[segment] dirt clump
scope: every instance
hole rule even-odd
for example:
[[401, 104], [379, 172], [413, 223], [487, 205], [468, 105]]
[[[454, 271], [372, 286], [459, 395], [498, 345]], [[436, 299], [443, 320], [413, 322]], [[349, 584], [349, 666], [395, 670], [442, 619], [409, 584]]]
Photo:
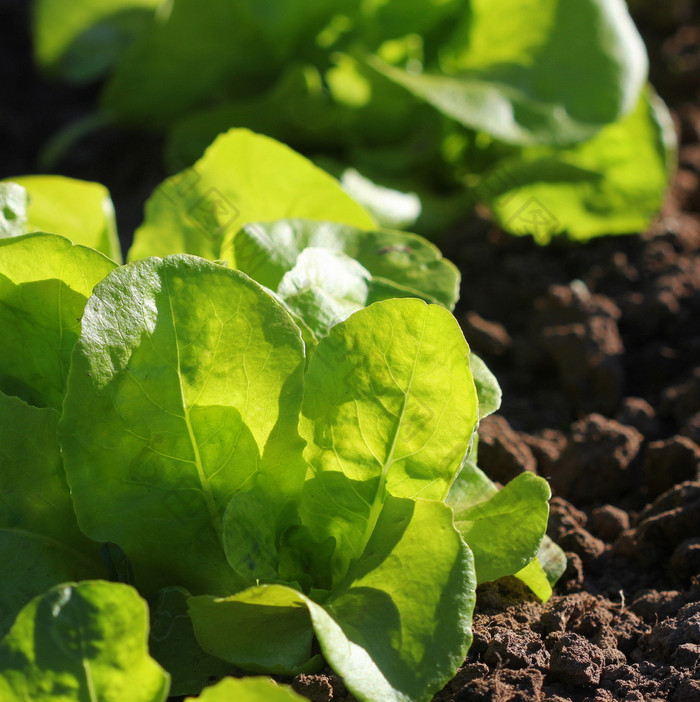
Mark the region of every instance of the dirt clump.
[[598, 414], [590, 414], [572, 425], [565, 449], [553, 468], [551, 483], [554, 493], [578, 503], [584, 504], [604, 499], [617, 498], [629, 492], [637, 478], [637, 460], [644, 437], [633, 427], [624, 425]]

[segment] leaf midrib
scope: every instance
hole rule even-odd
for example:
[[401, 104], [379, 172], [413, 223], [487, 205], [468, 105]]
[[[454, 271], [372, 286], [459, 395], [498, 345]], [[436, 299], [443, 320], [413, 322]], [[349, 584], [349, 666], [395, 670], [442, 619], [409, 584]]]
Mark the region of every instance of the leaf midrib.
[[180, 347], [173, 304], [173, 300], [168, 279], [165, 274], [163, 277], [167, 291], [170, 314], [175, 341], [175, 346], [177, 365], [177, 375], [184, 420], [189, 440], [193, 453], [194, 461], [200, 485], [211, 523], [219, 541], [223, 544], [223, 526], [205, 469], [190, 417], [190, 410], [186, 398], [182, 380]]
[[388, 454], [382, 466], [382, 471], [373, 502], [370, 509], [367, 525], [361, 544], [360, 554], [364, 552], [375, 528], [384, 504], [387, 478], [394, 461], [394, 457], [406, 413], [408, 401], [415, 376], [415, 372], [427, 325], [427, 314], [424, 316], [420, 339], [417, 346], [411, 371], [411, 375], [405, 391], [401, 409], [393, 434]]

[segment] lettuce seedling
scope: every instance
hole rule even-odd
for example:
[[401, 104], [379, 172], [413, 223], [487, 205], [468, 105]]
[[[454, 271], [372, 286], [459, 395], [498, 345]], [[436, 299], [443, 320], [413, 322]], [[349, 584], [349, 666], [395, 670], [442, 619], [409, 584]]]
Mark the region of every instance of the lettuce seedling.
[[[195, 632], [204, 650], [246, 670], [290, 673], [317, 668], [318, 660], [311, 648], [315, 634], [327, 659], [362, 699], [426, 699], [443, 685], [463, 659], [470, 641], [465, 625], [473, 606], [475, 579], [471, 554], [453, 524], [452, 511], [442, 503], [458, 470], [477, 421], [476, 391], [469, 371], [468, 349], [454, 317], [442, 308], [411, 299], [383, 301], [355, 313], [320, 340], [306, 367], [301, 332], [278, 302], [240, 273], [183, 255], [142, 261], [115, 271], [97, 286], [82, 319], [83, 334], [75, 347], [59, 431], [67, 475], [80, 528], [92, 539], [117, 543], [131, 559], [137, 585], [147, 594], [173, 584], [191, 591], [190, 610]], [[402, 644], [398, 648], [373, 631], [394, 610]], [[357, 652], [344, 659], [348, 646]]]
[[[199, 647], [243, 671], [277, 673], [316, 670], [322, 661], [312, 645], [317, 639], [323, 655], [359, 699], [427, 699], [453, 675], [470, 645], [469, 622], [477, 579], [486, 561], [476, 563], [444, 500], [459, 473], [478, 419], [477, 393], [469, 366], [469, 350], [456, 322], [447, 309], [412, 298], [377, 302], [336, 324], [310, 354], [292, 317], [272, 295], [244, 274], [197, 257], [176, 255], [116, 267], [95, 287], [82, 315], [60, 413], [8, 397], [2, 408], [4, 428], [25, 421], [24, 415], [41, 417], [46, 428], [44, 452], [55, 457], [36, 466], [30, 479], [21, 477], [22, 453], [2, 457], [14, 504], [46, 491], [50, 480], [66, 506], [64, 531], [50, 534], [53, 546], [7, 572], [6, 585], [42, 588], [76, 577], [101, 577], [92, 542], [116, 543], [129, 558], [138, 590], [153, 597], [175, 585], [188, 590], [190, 618]], [[31, 249], [32, 261], [82, 256], [81, 275], [104, 265], [102, 256], [52, 235], [35, 234], [5, 239], [0, 248], [8, 252], [3, 271]], [[535, 558], [546, 520], [547, 483], [533, 476], [538, 485], [531, 498], [533, 533], [519, 532], [520, 557], [526, 562]], [[58, 516], [51, 511], [27, 510], [20, 528], [28, 549], [46, 542], [41, 521]], [[48, 311], [36, 332], [45, 334], [47, 350], [66, 322], [45, 299], [40, 312], [30, 303], [22, 313], [28, 317]], [[40, 371], [55, 378], [46, 388], [62, 387], [61, 366], [45, 365]], [[15, 387], [37, 372], [31, 364], [16, 368]], [[25, 383], [35, 402], [45, 402], [35, 383]], [[51, 353], [65, 359], [68, 349], [59, 344]], [[59, 471], [62, 460], [70, 492]], [[57, 419], [61, 453], [53, 430]], [[17, 527], [2, 532], [9, 539]]]
[[78, 8], [59, 0], [34, 0], [35, 54], [43, 68], [74, 82], [108, 74], [100, 108], [106, 119], [166, 132], [168, 161], [173, 171], [195, 161], [216, 135], [234, 127], [247, 127], [269, 134], [323, 160], [385, 223], [402, 224], [430, 234], [480, 201], [488, 205], [501, 225], [514, 233], [531, 233], [542, 244], [564, 230], [576, 238], [639, 230], [660, 207], [673, 164], [669, 111], [645, 88], [649, 60], [623, 0], [572, 0], [537, 4], [526, 0], [385, 0], [381, 2], [260, 0], [233, 3], [228, 0], [109, 0], [84, 0]]
[[[5, 634], [22, 605], [61, 583], [109, 578], [129, 581], [151, 602], [153, 621], [151, 652], [173, 677], [171, 694], [198, 693], [207, 680], [236, 671], [285, 674], [314, 671], [327, 661], [359, 700], [427, 700], [453, 676], [469, 648], [476, 583], [514, 573], [545, 598], [552, 590], [540, 563], [550, 490], [542, 478], [524, 475], [499, 492], [475, 466], [475, 433], [479, 419], [498, 408], [501, 390], [485, 365], [473, 356], [450, 310], [456, 299], [459, 275], [431, 244], [414, 235], [383, 230], [324, 173], [273, 140], [236, 130], [218, 139], [199, 165], [167, 181], [154, 194], [126, 266], [119, 266], [100, 252], [44, 232], [0, 238], [0, 321], [8, 332], [0, 339], [0, 464], [7, 509], [0, 521], [0, 549], [5, 555], [0, 628]], [[95, 605], [75, 626], [99, 631], [103, 617]], [[32, 673], [7, 673], [7, 679], [47, 681], [53, 673], [30, 666]], [[181, 244], [228, 262], [168, 251]], [[333, 295], [346, 281], [350, 290], [360, 281], [367, 295]], [[72, 620], [45, 624], [70, 631]], [[273, 166], [284, 163], [287, 179]]]

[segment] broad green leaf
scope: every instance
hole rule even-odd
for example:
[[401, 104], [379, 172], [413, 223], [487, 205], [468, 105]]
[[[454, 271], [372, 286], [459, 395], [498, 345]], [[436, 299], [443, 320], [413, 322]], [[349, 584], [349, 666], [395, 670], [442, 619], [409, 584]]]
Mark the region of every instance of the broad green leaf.
[[3, 565], [3, 576], [0, 582], [0, 637], [6, 633], [20, 609], [30, 600], [56, 584], [76, 578], [100, 577], [103, 573], [96, 546], [79, 532], [61, 461], [56, 431], [59, 415], [54, 409], [29, 406], [21, 399], [0, 394], [0, 543], [0, 558]]
[[146, 204], [146, 220], [137, 231], [128, 259], [133, 260], [149, 256], [185, 252], [216, 260], [226, 259], [232, 267], [237, 265], [236, 254], [232, 247], [233, 236], [247, 223], [259, 221], [270, 221], [294, 217], [336, 222], [363, 228], [372, 228], [374, 223], [371, 217], [343, 191], [339, 183], [298, 154], [272, 139], [241, 129], [234, 129], [219, 137], [194, 166], [168, 179], [158, 187]]
[[149, 648], [151, 655], [171, 676], [170, 696], [199, 694], [203, 688], [213, 680], [237, 673], [231, 664], [207, 654], [200, 647], [195, 637], [188, 611], [187, 600], [189, 594], [186, 590], [176, 587], [169, 587], [162, 590], [149, 602], [150, 612], [150, 625]]
[[[432, 304], [437, 303], [434, 299], [380, 278], [370, 279], [367, 272], [362, 273], [358, 264], [341, 253], [318, 249], [306, 249], [300, 257], [300, 264], [284, 278], [289, 280], [294, 275], [293, 286], [283, 288], [288, 294], [278, 297], [301, 328], [305, 327], [312, 333], [314, 342], [327, 335], [332, 327], [344, 320], [352, 313], [375, 302], [399, 298], [417, 298]], [[320, 263], [330, 259], [334, 266], [321, 272]], [[316, 277], [307, 277], [308, 266], [317, 272]], [[328, 273], [335, 269], [340, 278], [332, 278]]]
[[27, 214], [27, 208], [28, 200], [26, 190], [21, 186], [13, 182], [0, 182], [0, 238], [19, 236], [26, 232]]
[[550, 585], [554, 585], [564, 572], [567, 566], [567, 560], [564, 552], [549, 536], [545, 535], [537, 555], [539, 561]]
[[471, 620], [475, 599], [476, 580], [471, 552], [455, 530], [452, 511], [442, 503], [389, 497], [365, 552], [353, 566], [341, 587], [324, 606], [310, 609], [315, 631], [325, 658], [355, 696], [363, 702], [382, 700], [389, 702], [428, 701], [451, 679], [462, 664], [471, 643]]
[[309, 247], [300, 254], [295, 266], [283, 276], [277, 293], [266, 288], [287, 310], [300, 328], [306, 345], [308, 359], [320, 339], [327, 335], [332, 327], [344, 320], [351, 314], [376, 302], [399, 298], [416, 298], [431, 304], [437, 304], [437, 300], [416, 290], [404, 287], [383, 278], [372, 278], [368, 271], [355, 261], [341, 252], [321, 248]]
[[[369, 65], [447, 115], [468, 127], [483, 131], [505, 142], [519, 144], [555, 143], [570, 144], [590, 138], [603, 126], [618, 119], [633, 108], [647, 74], [648, 63], [644, 46], [622, 0], [507, 0], [497, 3], [486, 0], [472, 0], [452, 36], [440, 46], [440, 71], [408, 71], [370, 56]], [[586, 60], [582, 71], [582, 55]]]
[[69, 481], [81, 529], [94, 539], [119, 544], [132, 562], [138, 585], [148, 593], [175, 583], [194, 593], [226, 594], [244, 585], [225, 560], [222, 544], [222, 520], [227, 504], [235, 494], [263, 483], [265, 491], [281, 500], [300, 491], [304, 476], [297, 422], [302, 393], [303, 346], [299, 329], [277, 303], [246, 275], [195, 257], [182, 255], [152, 259], [121, 267], [98, 286], [85, 311], [82, 334], [75, 348], [59, 432]]
[[[484, 581], [493, 565], [507, 571], [495, 576], [513, 575], [521, 580], [544, 602], [552, 595], [552, 587], [566, 568], [566, 559], [562, 551], [544, 532], [547, 524], [549, 487], [542, 479], [526, 474], [505, 486], [506, 495], [499, 497], [499, 489], [469, 458], [451, 488], [446, 502], [454, 509], [458, 527], [468, 543], [472, 543], [480, 581]], [[493, 534], [501, 533], [501, 538], [492, 539], [492, 533], [487, 531], [493, 516], [497, 517]], [[475, 521], [461, 523], [460, 519], [465, 514], [476, 515], [481, 522]], [[498, 552], [493, 560], [486, 549], [494, 548], [498, 542], [503, 550]], [[523, 513], [528, 507], [532, 509], [532, 521], [528, 514], [522, 522]], [[503, 535], [503, 529], [510, 529], [512, 533]], [[532, 548], [536, 548], [536, 557], [532, 557]]]
[[454, 528], [451, 510], [439, 502], [388, 498], [366, 549], [335, 593], [321, 605], [299, 592], [281, 585], [259, 586], [226, 598], [196, 597], [189, 600], [196, 634], [204, 649], [248, 670], [274, 672], [300, 665], [312, 650], [306, 636], [315, 633], [325, 658], [358, 700], [397, 702], [428, 700], [452, 677], [465, 658], [471, 639], [471, 617], [475, 599], [475, 579], [471, 554]]
[[27, 232], [38, 231], [60, 234], [76, 243], [96, 249], [117, 263], [122, 263], [120, 244], [117, 233], [114, 209], [108, 190], [100, 184], [58, 176], [27, 176], [12, 179], [27, 190], [29, 200]]
[[36, 60], [43, 68], [66, 79], [80, 83], [96, 79], [113, 66], [129, 45], [135, 36], [147, 26], [160, 0], [73, 0], [69, 3], [58, 0], [33, 0], [33, 22], [34, 52]]
[[294, 268], [299, 257], [305, 249], [312, 247], [343, 253], [360, 264], [375, 278], [381, 278], [416, 292], [416, 296], [428, 296], [451, 310], [458, 299], [460, 276], [456, 267], [442, 255], [437, 247], [420, 236], [403, 232], [383, 230], [365, 231], [349, 226], [327, 222], [320, 223], [294, 219], [268, 223], [255, 223], [244, 226], [235, 241], [235, 259], [239, 268], [268, 288], [277, 290], [285, 274]]
[[501, 407], [502, 392], [500, 387], [496, 378], [481, 358], [472, 353], [470, 355], [470, 365], [476, 388], [479, 401], [479, 418], [480, 420], [497, 411]]
[[148, 613], [146, 604], [132, 587], [98, 580], [59, 585], [31, 601], [20, 613], [10, 632], [0, 644], [0, 698], [5, 702], [132, 702], [164, 702], [168, 695], [169, 677], [147, 653]]
[[511, 481], [506, 486], [484, 502], [463, 508], [458, 504], [453, 504], [456, 526], [474, 554], [478, 582], [491, 581], [507, 575], [515, 574], [526, 566], [536, 555], [546, 529], [549, 512], [548, 501], [551, 495], [548, 483], [543, 479], [530, 473], [523, 473]]
[[0, 391], [21, 397], [32, 405], [61, 408], [70, 362], [71, 351], [80, 331], [80, 322], [86, 301], [95, 285], [115, 268], [115, 264], [97, 251], [76, 245], [59, 236], [37, 233], [0, 240], [0, 328], [4, 329], [0, 337]]
[[217, 598], [205, 595], [189, 598], [189, 609], [196, 636], [203, 650], [249, 672], [294, 675], [304, 672], [316, 672], [323, 666], [320, 657], [312, 652], [313, 632], [306, 598], [302, 593], [284, 585], [259, 585], [225, 598]]
[[268, 288], [264, 288], [281, 306], [285, 308], [299, 328], [301, 333], [305, 348], [307, 359], [311, 356], [317, 344], [317, 339], [311, 329], [306, 323], [303, 318], [298, 315], [278, 294]]
[[187, 698], [184, 702], [303, 702], [307, 699], [300, 696], [287, 686], [279, 685], [269, 678], [260, 677], [243, 679], [231, 678], [226, 678], [215, 685], [204, 690], [198, 698]]
[[249, 583], [285, 583], [305, 592], [326, 590], [330, 588], [330, 563], [336, 542], [331, 538], [319, 542], [305, 525], [301, 524], [297, 505], [292, 502], [281, 503], [258, 486], [247, 492], [236, 494], [229, 503], [224, 516], [223, 541], [226, 556], [231, 567]]
[[369, 281], [369, 293], [366, 304], [369, 305], [376, 302], [398, 298], [415, 298], [423, 301], [429, 304], [442, 304], [437, 300], [431, 296], [411, 288], [403, 286], [388, 280], [377, 276]]
[[334, 566], [334, 582], [345, 573], [349, 561], [363, 554], [387, 496], [444, 500], [466, 452], [477, 420], [477, 397], [468, 362], [469, 349], [453, 316], [441, 307], [409, 299], [379, 302], [357, 313], [332, 329], [328, 337], [321, 340], [308, 365], [300, 431], [307, 444], [305, 455], [310, 467], [304, 490], [302, 520], [320, 540], [332, 536], [338, 544]]
[[510, 158], [503, 160], [487, 175], [480, 191], [489, 195], [488, 202], [500, 224], [515, 234], [532, 234], [538, 243], [545, 244], [556, 234], [565, 231], [574, 239], [586, 240], [596, 235], [642, 232], [661, 207], [675, 162], [675, 138], [668, 110], [656, 96], [644, 91], [634, 112], [621, 120], [605, 128], [591, 140], [567, 150], [542, 147], [525, 149]]

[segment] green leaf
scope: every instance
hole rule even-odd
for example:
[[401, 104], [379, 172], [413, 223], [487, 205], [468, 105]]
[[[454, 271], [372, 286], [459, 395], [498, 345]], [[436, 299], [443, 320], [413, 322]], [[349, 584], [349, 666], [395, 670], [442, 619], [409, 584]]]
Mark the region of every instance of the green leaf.
[[184, 702], [245, 702], [304, 702], [305, 698], [300, 696], [287, 686], [279, 685], [273, 680], [269, 678], [258, 677], [238, 679], [232, 678], [226, 678], [215, 685], [206, 689], [199, 698], [187, 698]]
[[535, 558], [513, 576], [523, 582], [542, 602], [547, 602], [553, 594], [553, 590], [547, 574], [538, 558]]
[[99, 77], [115, 64], [134, 38], [148, 23], [159, 0], [77, 0], [68, 4], [59, 0], [34, 0], [33, 5], [33, 22], [34, 52], [37, 63], [47, 70], [68, 80], [80, 83], [90, 81]]
[[497, 411], [501, 407], [502, 392], [499, 384], [496, 378], [481, 358], [472, 353], [470, 355], [470, 365], [474, 380], [479, 401], [479, 418], [480, 420]]
[[501, 161], [488, 173], [479, 189], [502, 226], [516, 234], [532, 234], [538, 243], [545, 244], [556, 234], [566, 230], [571, 238], [583, 241], [599, 235], [639, 232], [647, 228], [650, 219], [660, 210], [675, 162], [675, 138], [668, 110], [659, 99], [648, 91], [644, 91], [635, 110], [628, 116], [602, 130], [592, 139], [578, 146], [567, 149], [539, 148], [525, 149]]
[[313, 632], [306, 597], [292, 588], [280, 585], [260, 585], [227, 597], [198, 596], [189, 598], [190, 614], [196, 636], [203, 650], [249, 672], [295, 675], [305, 672], [317, 672], [321, 667], [320, 657], [312, 652]]
[[6, 632], [21, 606], [50, 587], [71, 578], [99, 577], [103, 572], [96, 545], [85, 537], [78, 528], [61, 460], [56, 432], [59, 415], [54, 409], [32, 407], [18, 398], [0, 394], [0, 534], [0, 555], [3, 565], [3, 577], [0, 583], [0, 635]]
[[466, 452], [477, 420], [477, 397], [468, 363], [469, 349], [453, 316], [445, 309], [416, 300], [404, 299], [381, 302], [358, 312], [332, 329], [328, 337], [321, 340], [308, 365], [300, 431], [307, 444], [305, 456], [311, 468], [305, 485], [302, 520], [320, 540], [333, 536], [338, 544], [334, 567], [334, 582], [345, 574], [349, 561], [362, 554], [373, 531], [387, 493], [399, 497], [444, 499]]
[[59, 432], [68, 476], [81, 529], [94, 539], [118, 544], [131, 559], [138, 585], [148, 593], [176, 583], [195, 593], [227, 594], [245, 585], [226, 562], [222, 545], [222, 521], [227, 504], [235, 494], [260, 485], [279, 502], [300, 491], [305, 473], [297, 424], [302, 392], [304, 357], [300, 332], [287, 313], [248, 276], [195, 257], [180, 255], [161, 259], [151, 259], [119, 268], [97, 287], [85, 310], [82, 335], [75, 349]]
[[549, 512], [548, 501], [551, 496], [549, 485], [544, 479], [526, 472], [511, 480], [505, 487], [483, 502], [467, 506], [453, 503], [456, 525], [463, 537], [474, 553], [478, 582], [486, 582], [517, 573], [535, 558], [546, 529]]
[[567, 568], [567, 560], [564, 551], [545, 534], [536, 557], [525, 568], [514, 574], [519, 579], [524, 583], [543, 601], [547, 601], [552, 596], [552, 588]]
[[234, 235], [247, 223], [296, 217], [337, 222], [363, 228], [374, 227], [373, 219], [346, 194], [335, 180], [289, 148], [269, 138], [248, 131], [234, 129], [219, 137], [194, 166], [168, 179], [158, 187], [146, 204], [146, 219], [135, 235], [134, 244], [129, 253], [130, 261], [152, 255], [163, 255], [184, 252], [216, 260], [226, 259], [232, 267], [237, 265], [236, 252], [231, 248]]
[[70, 354], [80, 331], [80, 322], [85, 304], [94, 286], [116, 267], [114, 263], [98, 252], [73, 244], [61, 237], [48, 234], [31, 234], [0, 240], [0, 328], [4, 329], [0, 337], [0, 391], [21, 397], [32, 405], [61, 408], [70, 362]]
[[[506, 0], [496, 3], [485, 0], [473, 0], [451, 37], [440, 45], [440, 71], [410, 71], [387, 63], [374, 56], [368, 59], [369, 64], [388, 78], [467, 127], [483, 131], [505, 142], [517, 144], [557, 143], [570, 144], [590, 138], [603, 126], [618, 119], [633, 108], [646, 77], [648, 64], [644, 46], [622, 0]], [[582, 71], [582, 55], [586, 65]]]
[[437, 247], [420, 236], [396, 231], [366, 231], [350, 226], [328, 222], [323, 223], [300, 220], [285, 220], [266, 224], [257, 222], [243, 227], [235, 241], [235, 259], [239, 268], [268, 288], [277, 290], [285, 273], [293, 269], [303, 251], [311, 247], [343, 253], [360, 264], [375, 278], [381, 278], [413, 291], [419, 296], [427, 296], [452, 310], [458, 298], [460, 277], [457, 268], [444, 258]]
[[365, 552], [351, 569], [345, 581], [323, 608], [315, 607], [310, 610], [315, 631], [325, 658], [355, 696], [363, 702], [378, 700], [397, 702], [430, 700], [454, 675], [463, 662], [471, 642], [471, 620], [475, 599], [476, 581], [471, 553], [455, 530], [452, 511], [442, 503], [389, 497]]
[[[493, 563], [496, 569], [502, 566], [507, 571], [496, 576], [513, 575], [523, 581], [542, 601], [547, 601], [552, 593], [552, 588], [566, 568], [566, 559], [563, 552], [545, 533], [548, 511], [545, 495], [549, 493], [549, 488], [540, 478], [519, 476], [520, 483], [515, 485], [513, 480], [503, 489], [508, 491], [505, 496], [499, 497], [499, 488], [469, 459], [465, 463], [460, 474], [452, 485], [447, 502], [455, 510], [458, 527], [469, 543], [474, 542], [474, 553], [480, 580], [486, 580]], [[504, 548], [492, 562], [490, 556], [476, 540], [485, 536], [485, 547], [491, 548], [491, 534], [486, 531], [492, 516], [498, 514], [494, 533], [500, 533], [502, 538], [494, 540]], [[484, 520], [480, 524], [475, 520], [463, 524], [459, 522], [462, 515], [470, 514]], [[532, 509], [532, 522], [526, 514], [525, 521], [519, 521], [529, 504]], [[536, 557], [532, 558], [532, 549], [537, 543]], [[512, 534], [503, 534], [510, 527]]]
[[176, 587], [169, 587], [160, 591], [150, 602], [151, 624], [149, 640], [149, 649], [152, 656], [171, 676], [170, 696], [199, 694], [205, 686], [214, 680], [237, 672], [229, 663], [205, 653], [196, 640], [188, 612], [187, 599], [190, 595], [186, 590]]
[[10, 632], [0, 644], [0, 699], [9, 702], [94, 702], [164, 702], [168, 695], [169, 677], [147, 653], [148, 613], [146, 604], [130, 586], [100, 581], [61, 584], [31, 601], [20, 613]]
[[278, 585], [255, 587], [227, 598], [197, 597], [189, 599], [196, 636], [205, 649], [251, 671], [280, 672], [298, 667], [311, 653], [309, 636], [315, 632], [326, 660], [360, 702], [399, 702], [428, 700], [451, 678], [462, 663], [471, 642], [471, 617], [475, 599], [475, 579], [471, 554], [454, 528], [451, 510], [439, 502], [388, 498], [366, 549], [341, 585], [323, 605], [292, 589]]
[[550, 537], [545, 535], [537, 555], [539, 561], [550, 585], [554, 585], [564, 572], [567, 566], [567, 560], [564, 552]]
[[120, 245], [117, 233], [114, 209], [108, 190], [101, 184], [73, 179], [60, 176], [26, 176], [12, 179], [26, 189], [29, 199], [27, 232], [39, 231], [59, 234], [78, 244], [96, 249], [117, 263], [122, 262]]
[[26, 232], [28, 197], [25, 189], [16, 183], [12, 182], [0, 182], [0, 238], [19, 236]]

